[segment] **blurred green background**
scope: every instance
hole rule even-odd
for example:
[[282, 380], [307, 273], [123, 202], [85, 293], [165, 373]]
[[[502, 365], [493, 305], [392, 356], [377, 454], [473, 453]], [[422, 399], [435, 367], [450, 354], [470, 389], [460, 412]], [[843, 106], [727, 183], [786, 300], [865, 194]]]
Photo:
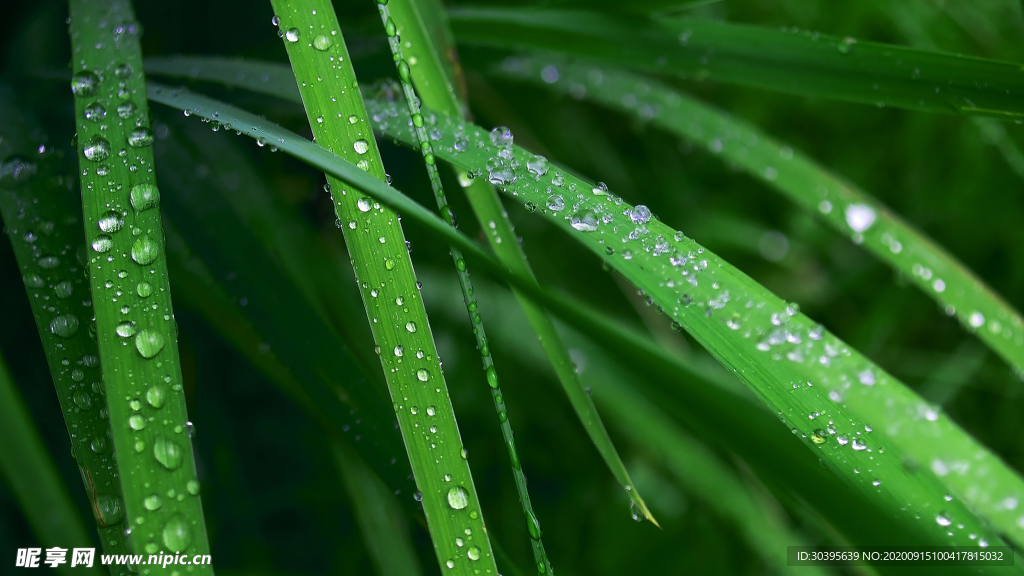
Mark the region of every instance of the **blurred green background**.
[[[806, 313], [933, 402], [1018, 470], [1024, 469], [1021, 379], [930, 300], [852, 242], [818, 223], [773, 191], [705, 151], [621, 115], [533, 87], [487, 78], [485, 70], [501, 53], [460, 46], [476, 123], [511, 126], [517, 143], [599, 181], [633, 204], [646, 204], [663, 220], [697, 240]], [[327, 443], [320, 429], [211, 329], [200, 315], [175, 301], [182, 359], [215, 568], [223, 574], [365, 574], [374, 571]], [[1019, 311], [1024, 304], [1024, 155], [1014, 163], [1013, 150], [1024, 146], [1024, 127], [1001, 122], [995, 135], [971, 119], [802, 98], [704, 82], [670, 81], [761, 128], [870, 192], [961, 260]], [[631, 520], [628, 503], [581, 429], [549, 368], [529, 355], [497, 345], [493, 347], [522, 461], [551, 560], [560, 574], [676, 573], [683, 565], [698, 574], [761, 574], [768, 570], [731, 525], [672, 481], [656, 462], [609, 425], [612, 436], [663, 529]], [[930, 0], [839, 2], [803, 0], [724, 0], [679, 13], [773, 27], [785, 26], [1018, 62], [1024, 60], [1024, 18], [1018, 1]], [[431, 321], [490, 533], [520, 566], [532, 565], [523, 518], [469, 326], [452, 294], [454, 278], [446, 246], [412, 224], [405, 229], [431, 314]], [[64, 82], [48, 79], [65, 70], [69, 56], [64, 2], [40, 0], [7, 4], [0, 39], [3, 80], [43, 124], [50, 144], [70, 150], [73, 102]], [[204, 54], [286, 61], [268, 2], [135, 2], [146, 55]], [[0, 245], [0, 348], [83, 515], [91, 517], [14, 256], [6, 239]], [[542, 220], [509, 203], [509, 211], [539, 278], [643, 330], [653, 330], [693, 349], [694, 344], [673, 332], [583, 249]], [[243, 138], [209, 132], [205, 137], [231, 140], [284, 201], [297, 207], [326, 242], [341, 244], [321, 174], [281, 154], [271, 154]], [[365, 83], [395, 74], [373, 1], [335, 2], [359, 76]], [[385, 142], [381, 150], [396, 187], [428, 205], [431, 191], [415, 154]], [[0, 565], [9, 565], [15, 549], [35, 542], [11, 494], [0, 485]], [[206, 86], [203, 88], [308, 135], [302, 111], [270, 99]], [[189, 120], [164, 107], [153, 105], [154, 125], [160, 138], [175, 138]], [[787, 502], [784, 513], [811, 543], [831, 541], [800, 509]], [[427, 533], [412, 523], [425, 573], [438, 573]], [[479, 228], [463, 198], [451, 195], [464, 232], [478, 238]], [[752, 484], [758, 483], [742, 463], [723, 453]], [[586, 382], [586, 356], [576, 360]], [[230, 270], [219, 270], [218, 279], [229, 282]]]

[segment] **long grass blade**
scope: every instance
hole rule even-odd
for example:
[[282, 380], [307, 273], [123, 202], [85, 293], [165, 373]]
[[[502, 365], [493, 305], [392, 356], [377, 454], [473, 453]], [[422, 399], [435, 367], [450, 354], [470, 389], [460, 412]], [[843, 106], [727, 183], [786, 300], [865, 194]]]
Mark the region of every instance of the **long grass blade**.
[[[209, 550], [192, 447], [192, 425], [187, 416], [167, 272], [152, 149], [154, 136], [150, 128], [139, 40], [141, 29], [127, 0], [96, 1], [74, 0], [70, 1], [70, 29], [74, 75], [72, 79], [86, 240], [89, 245], [89, 272], [103, 378], [133, 548], [137, 553], [180, 552], [192, 556], [209, 554]], [[210, 564], [191, 566], [194, 575], [213, 574]], [[73, 333], [85, 320], [61, 328]]]
[[[893, 510], [897, 501], [901, 512], [929, 522], [909, 522], [927, 538], [948, 543], [999, 543], [998, 536], [979, 522], [965, 505], [965, 501], [1012, 539], [1016, 540], [1015, 515], [1006, 506], [1024, 484], [1014, 472], [937, 410], [922, 402], [915, 394], [817, 325], [696, 243], [650, 217], [643, 207], [633, 208], [600, 189], [560, 170], [552, 175], [566, 193], [593, 188], [600, 193], [578, 194], [568, 203], [551, 202], [559, 210], [544, 209], [550, 219], [599, 254], [608, 255], [595, 214], [608, 214], [614, 223], [618, 213], [596, 205], [609, 202], [621, 209], [631, 231], [644, 224], [648, 230], [643, 239], [676, 248], [670, 257], [677, 261], [685, 256], [687, 266], [674, 266], [665, 252], [661, 263], [638, 240], [616, 238], [618, 257], [608, 263], [640, 287], [754, 391], [836, 473], [861, 494]], [[151, 84], [150, 98], [206, 118], [226, 117], [245, 134], [273, 142], [282, 150], [347, 181], [418, 222], [461, 249], [482, 268], [530, 295], [588, 332], [604, 337], [616, 337], [625, 349], [643, 354], [647, 347], [596, 314], [589, 313], [497, 263], [479, 247], [419, 205], [330, 152], [249, 113], [208, 98]], [[458, 123], [444, 117], [438, 119], [443, 138], [436, 149], [441, 157], [469, 171], [493, 161], [484, 139], [482, 130], [457, 130]], [[368, 101], [379, 106], [378, 117], [387, 121], [388, 135], [411, 143], [401, 108], [392, 103]], [[521, 183], [513, 195], [537, 211], [537, 202], [546, 204], [549, 196], [515, 173]], [[730, 302], [741, 302], [746, 312], [724, 317], [714, 313]], [[453, 140], [458, 132], [472, 137], [465, 152], [457, 152]], [[676, 289], [684, 289], [678, 308], [665, 296]], [[947, 527], [954, 519], [962, 526], [949, 537]], [[515, 148], [516, 159], [529, 160], [530, 154]], [[734, 353], [752, 347], [750, 354]], [[568, 206], [572, 213], [558, 216]], [[697, 284], [688, 281], [692, 272]]]
[[[437, 55], [454, 53], [454, 48], [448, 41], [446, 21], [435, 22], [433, 36], [425, 23], [426, 18], [442, 19], [439, 2], [431, 0], [396, 0], [390, 4], [396, 10], [393, 25], [395, 32], [401, 34], [403, 48], [409, 52], [411, 65], [404, 81], [416, 81], [425, 105], [452, 117], [465, 119], [468, 108], [452, 86], [463, 84], [444, 65]], [[544, 346], [549, 360], [555, 368], [560, 383], [588, 435], [613, 475], [629, 496], [637, 515], [657, 523], [631, 479], [590, 397], [585, 391], [569, 355], [547, 314], [523, 295], [519, 295], [520, 304], [526, 310], [532, 329]], [[461, 172], [457, 177], [463, 185], [476, 217], [483, 225], [488, 243], [503, 264], [521, 274], [531, 276], [533, 272], [518, 241], [511, 241], [517, 235], [492, 184], [482, 179], [471, 179]], [[512, 137], [506, 128], [496, 128], [491, 134], [491, 140], [511, 146]], [[542, 545], [536, 538], [535, 553], [538, 562], [544, 562]], [[415, 101], [415, 94], [406, 93], [406, 101]], [[529, 527], [534, 528], [534, 519], [528, 511]], [[540, 531], [531, 529], [531, 535]]]
[[651, 19], [614, 16], [579, 10], [490, 7], [462, 7], [448, 12], [456, 37], [461, 41], [504, 48], [542, 50], [589, 58], [602, 64], [661, 74], [739, 84], [800, 96], [824, 98], [920, 111], [1014, 118], [1024, 116], [1024, 75], [1017, 64], [928, 51], [826, 35], [808, 31], [777, 30], [699, 19]]
[[[657, 405], [638, 391], [645, 387], [638, 377], [608, 358], [604, 352], [577, 334], [561, 329], [565, 343], [582, 358], [581, 378], [593, 392], [593, 396], [612, 427], [622, 433], [635, 445], [654, 455], [686, 492], [703, 501], [738, 529], [752, 550], [760, 554], [775, 573], [787, 573], [785, 546], [805, 544], [804, 539], [792, 530], [751, 491], [735, 471], [695, 438], [679, 428], [666, 412], [672, 408]], [[516, 307], [514, 299], [488, 283], [477, 283], [477, 292], [483, 314], [493, 321], [495, 342], [518, 357], [537, 363], [545, 361], [545, 353], [539, 344], [519, 336], [529, 322]], [[423, 275], [425, 282], [424, 296], [431, 314], [444, 313], [451, 317], [458, 313], [450, 299], [444, 296], [454, 289], [453, 282], [439, 274]]]
[[[357, 190], [331, 175], [327, 176], [365, 306], [419, 491], [440, 566], [456, 574], [497, 573], [470, 468], [464, 456], [461, 438], [406, 245], [397, 215]], [[328, 0], [273, 0], [274, 9], [313, 133], [322, 145], [359, 165], [364, 175], [382, 186], [386, 177], [335, 12]]]
[[[81, 204], [75, 192], [72, 168], [61, 152], [31, 140], [27, 117], [15, 108], [7, 94], [0, 97], [3, 139], [0, 143], [0, 157], [9, 158], [0, 168], [0, 211], [20, 269], [69, 434], [75, 459], [80, 469], [104, 552], [111, 554], [128, 553], [124, 522], [124, 506], [117, 469], [111, 449], [110, 423], [106, 413], [97, 344], [85, 329], [69, 334], [63, 327], [90, 317], [87, 281], [78, 254], [85, 252], [81, 223]], [[58, 266], [48, 266], [51, 257], [64, 256]], [[126, 573], [125, 567], [113, 567], [116, 573]], [[25, 125], [17, 126], [19, 119], [26, 120]]]
[[[93, 547], [93, 542], [38, 432], [2, 357], [0, 357], [0, 437], [4, 438], [4, 449], [0, 451], [0, 476], [11, 489], [36, 537], [44, 547], [61, 547], [67, 550], [76, 547]], [[81, 572], [66, 565], [61, 567], [64, 574], [76, 574]], [[98, 576], [103, 573], [99, 567], [88, 569], [88, 573]]]
[[[966, 329], [974, 333], [1024, 378], [1024, 321], [1019, 313], [954, 257], [865, 192], [785, 144], [778, 142], [752, 125], [659, 82], [626, 72], [558, 59], [527, 57], [506, 59], [495, 71], [502, 75], [549, 86], [558, 91], [593, 100], [699, 144], [773, 188], [856, 243], [860, 244], [935, 300], [947, 315], [955, 315]], [[557, 70], [555, 79], [549, 71]], [[547, 80], [541, 77], [547, 69]]]

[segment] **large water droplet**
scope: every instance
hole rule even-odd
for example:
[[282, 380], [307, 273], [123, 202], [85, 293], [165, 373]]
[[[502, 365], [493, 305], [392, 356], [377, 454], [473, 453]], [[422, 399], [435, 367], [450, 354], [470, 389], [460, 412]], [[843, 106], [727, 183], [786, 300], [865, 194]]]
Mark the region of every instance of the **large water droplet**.
[[133, 130], [129, 133], [128, 140], [129, 145], [136, 148], [146, 147], [152, 145], [154, 141], [154, 137], [152, 131], [147, 128], [138, 128]]
[[117, 106], [116, 110], [119, 117], [125, 119], [129, 118], [135, 115], [137, 109], [135, 105], [131, 102], [123, 102]]
[[359, 155], [365, 154], [369, 150], [369, 146], [367, 141], [363, 139], [358, 139], [353, 144], [353, 148]]
[[175, 514], [166, 524], [162, 532], [162, 539], [165, 546], [170, 550], [174, 552], [179, 552], [185, 550], [191, 542], [191, 534], [187, 524], [183, 517], [179, 514]]
[[79, 326], [79, 320], [74, 314], [63, 314], [53, 318], [50, 323], [49, 328], [52, 333], [63, 338], [69, 338], [73, 336], [77, 333]]
[[91, 161], [98, 162], [106, 159], [110, 156], [111, 150], [111, 145], [106, 139], [100, 136], [96, 135], [87, 140], [83, 148], [83, 153], [86, 158]]
[[876, 218], [876, 213], [872, 207], [862, 204], [851, 204], [846, 208], [845, 215], [846, 221], [850, 228], [859, 233], [865, 231], [872, 225]]
[[425, 369], [420, 369], [416, 371], [417, 379], [423, 382], [429, 381], [430, 376], [429, 372]]
[[96, 74], [88, 70], [81, 71], [73, 75], [71, 83], [71, 88], [74, 95], [81, 97], [91, 97], [96, 93], [100, 80]]
[[417, 330], [417, 326], [415, 322], [411, 321], [410, 321], [406, 323], [405, 327], [407, 331], [411, 333], [415, 333]]
[[371, 203], [369, 199], [365, 197], [357, 199], [357, 208], [362, 212], [368, 212], [371, 208]]
[[139, 354], [146, 358], [152, 358], [158, 354], [163, 348], [165, 343], [163, 335], [159, 332], [154, 330], [143, 330], [136, 336], [135, 343]]
[[298, 41], [300, 36], [300, 31], [296, 28], [291, 28], [285, 32], [285, 39], [289, 42], [293, 42], [293, 43]]
[[181, 446], [176, 443], [165, 435], [158, 435], [154, 441], [153, 452], [153, 456], [162, 466], [168, 470], [175, 470], [181, 466], [184, 458], [184, 451]]
[[73, 293], [74, 288], [72, 282], [67, 280], [59, 282], [54, 286], [54, 290], [55, 294], [58, 298], [65, 299], [70, 297]]
[[130, 194], [130, 199], [133, 209], [137, 212], [141, 212], [157, 206], [160, 200], [160, 194], [156, 185], [148, 183], [140, 183], [132, 187]]
[[97, 525], [102, 528], [115, 525], [123, 519], [124, 511], [120, 499], [111, 495], [101, 494], [96, 497], [94, 513], [96, 513]]
[[144, 429], [146, 425], [145, 419], [141, 415], [135, 414], [128, 418], [129, 427], [134, 430], [139, 431]]
[[98, 253], [105, 253], [112, 249], [113, 245], [113, 240], [109, 235], [101, 234], [95, 238], [91, 244], [93, 250]]
[[476, 546], [471, 546], [467, 551], [467, 557], [472, 561], [479, 560], [481, 556], [481, 552], [480, 548]]
[[648, 207], [644, 205], [638, 205], [631, 209], [628, 217], [635, 223], [641, 224], [647, 222], [652, 218], [652, 214]]
[[146, 396], [147, 401], [153, 408], [160, 409], [164, 404], [166, 396], [164, 387], [160, 384], [156, 384], [147, 389]]
[[152, 293], [152, 286], [150, 283], [143, 281], [138, 284], [136, 288], [136, 292], [140, 298], [148, 298]]
[[148, 265], [155, 261], [160, 252], [159, 244], [148, 235], [144, 235], [135, 240], [132, 246], [131, 252], [131, 256], [134, 261], [141, 265]]
[[493, 128], [490, 134], [490, 139], [493, 145], [504, 148], [512, 146], [514, 139], [512, 134], [509, 128], [504, 126]]
[[459, 510], [466, 508], [469, 504], [467, 491], [461, 486], [455, 486], [448, 491], [447, 498], [450, 507], [454, 509]]
[[498, 378], [496, 370], [493, 366], [489, 366], [486, 371], [486, 375], [487, 381], [489, 385], [492, 389], [497, 389], [499, 385]]
[[550, 210], [554, 212], [558, 212], [564, 209], [565, 203], [562, 195], [558, 194], [553, 194], [548, 197], [546, 203], [546, 207]]
[[94, 102], [86, 107], [84, 110], [84, 118], [93, 122], [99, 122], [105, 118], [106, 110], [100, 103]]
[[150, 511], [154, 511], [159, 509], [162, 505], [162, 500], [159, 495], [155, 494], [150, 494], [149, 496], [145, 497], [143, 503], [145, 508]]
[[124, 338], [128, 338], [133, 336], [136, 334], [137, 330], [135, 323], [131, 321], [123, 321], [118, 324], [115, 329], [117, 335]]
[[542, 532], [539, 521], [531, 509], [527, 514], [528, 526], [528, 530], [531, 537], [536, 540], [540, 539], [542, 535]]
[[313, 43], [314, 48], [320, 51], [326, 51], [332, 46], [333, 42], [329, 36], [322, 34], [315, 36]]
[[102, 232], [117, 232], [124, 226], [124, 220], [120, 213], [114, 210], [110, 210], [103, 214], [98, 221], [98, 226]]

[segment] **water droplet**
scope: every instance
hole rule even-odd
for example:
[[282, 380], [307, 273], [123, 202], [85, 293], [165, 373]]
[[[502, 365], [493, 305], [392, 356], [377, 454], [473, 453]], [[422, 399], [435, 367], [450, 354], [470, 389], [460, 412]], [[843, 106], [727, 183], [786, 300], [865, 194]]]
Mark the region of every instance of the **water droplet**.
[[498, 378], [496, 370], [493, 366], [489, 366], [486, 371], [486, 378], [489, 385], [493, 389], [497, 389], [499, 385]]
[[825, 443], [827, 438], [827, 434], [824, 430], [820, 429], [815, 429], [810, 437], [811, 441], [815, 444], [821, 444]]
[[366, 140], [362, 139], [356, 140], [353, 144], [353, 148], [359, 155], [365, 154], [369, 150], [369, 146]]
[[436, 415], [437, 411], [436, 407], [432, 405], [429, 405], [426, 410], [426, 414], [431, 417]]
[[148, 235], [144, 235], [135, 240], [132, 246], [131, 252], [131, 256], [134, 261], [141, 265], [148, 265], [156, 260], [160, 252], [159, 244]]
[[936, 515], [936, 522], [941, 526], [945, 527], [951, 525], [951, 519], [948, 513], [944, 512], [941, 512]]
[[288, 42], [293, 42], [293, 43], [298, 41], [300, 36], [300, 31], [296, 28], [291, 28], [285, 32], [285, 37]]
[[846, 209], [845, 213], [846, 221], [850, 228], [859, 233], [865, 231], [872, 225], [876, 218], [876, 213], [872, 207], [862, 204], [851, 204]]
[[542, 535], [541, 527], [539, 521], [531, 509], [527, 514], [527, 518], [528, 530], [531, 537], [536, 540], [540, 539]]
[[570, 220], [570, 223], [573, 228], [579, 231], [590, 232], [597, 231], [599, 223], [596, 214], [590, 210], [585, 210], [585, 211], [574, 213]]
[[454, 560], [450, 559], [449, 558], [446, 562], [446, 566], [450, 569], [452, 569], [455, 567], [455, 563]]
[[115, 525], [123, 519], [124, 512], [122, 504], [120, 499], [111, 495], [101, 494], [97, 496], [95, 503], [95, 511], [97, 515], [97, 525], [102, 528]]
[[104, 119], [106, 114], [106, 110], [99, 102], [94, 102], [86, 107], [84, 110], [84, 118], [93, 122], [98, 122]]
[[73, 401], [80, 409], [85, 410], [90, 410], [92, 407], [92, 400], [88, 393], [80, 390], [73, 395]]
[[848, 36], [840, 40], [837, 44], [837, 49], [840, 53], [845, 54], [850, 53], [853, 49], [856, 42], [855, 38]]
[[101, 454], [105, 453], [108, 447], [107, 440], [102, 436], [97, 436], [91, 440], [90, 444], [90, 448], [93, 452], [97, 454]]
[[191, 542], [191, 534], [184, 518], [179, 514], [175, 514], [166, 524], [162, 532], [162, 539], [165, 546], [172, 552], [179, 552], [185, 550]]
[[69, 338], [73, 336], [77, 333], [79, 326], [79, 320], [74, 314], [64, 314], [54, 317], [51, 321], [49, 327], [51, 333], [63, 338]]
[[58, 283], [54, 286], [54, 290], [55, 294], [58, 298], [64, 299], [68, 298], [72, 295], [73, 291], [73, 285], [71, 281], [66, 280]]
[[415, 322], [411, 321], [410, 321], [406, 323], [405, 327], [407, 331], [411, 333], [415, 333], [417, 330], [417, 326]]
[[490, 134], [490, 139], [493, 145], [504, 148], [512, 147], [513, 143], [513, 136], [509, 128], [504, 126], [493, 128]]
[[86, 141], [82, 151], [84, 155], [88, 160], [96, 162], [104, 160], [110, 156], [111, 148], [109, 141], [100, 136], [96, 135]]
[[467, 551], [467, 556], [471, 561], [475, 561], [479, 560], [481, 556], [481, 552], [480, 548], [476, 546], [471, 546]]
[[162, 501], [159, 495], [155, 494], [151, 494], [145, 498], [143, 502], [144, 506], [147, 510], [154, 511], [159, 509], [162, 505]]
[[425, 369], [420, 369], [416, 371], [417, 379], [423, 382], [429, 381], [430, 376], [429, 372]]
[[154, 408], [159, 409], [164, 405], [165, 399], [165, 390], [163, 386], [157, 384], [152, 386], [147, 390], [146, 395], [147, 402]]
[[139, 148], [152, 145], [154, 141], [154, 137], [152, 131], [147, 128], [136, 128], [129, 133], [128, 140], [128, 144], [133, 147]]
[[81, 97], [91, 97], [96, 93], [100, 80], [96, 74], [90, 71], [86, 70], [77, 73], [73, 75], [71, 83], [71, 88], [74, 95]]
[[199, 494], [200, 486], [199, 482], [195, 479], [190, 479], [186, 485], [186, 489], [188, 493], [194, 496]]
[[95, 238], [91, 244], [93, 250], [98, 253], [105, 253], [112, 249], [113, 245], [113, 240], [109, 235], [101, 234]]
[[175, 470], [181, 466], [184, 458], [184, 451], [181, 446], [176, 443], [165, 435], [158, 435], [154, 441], [153, 452], [153, 456], [162, 466], [168, 470]]
[[122, 80], [128, 79], [134, 71], [131, 65], [126, 63], [124, 63], [115, 67], [114, 73], [116, 77]]
[[969, 318], [969, 323], [971, 327], [976, 328], [981, 327], [985, 323], [985, 319], [983, 315], [979, 312], [973, 312]]
[[641, 224], [649, 221], [652, 216], [651, 211], [644, 205], [638, 205], [629, 211], [629, 218], [635, 223]]
[[124, 102], [117, 106], [116, 110], [119, 117], [125, 119], [129, 118], [135, 115], [137, 111], [136, 106], [131, 102]]
[[131, 321], [123, 321], [116, 326], [115, 330], [118, 336], [125, 338], [133, 337], [136, 334], [137, 330], [135, 323]]
[[468, 498], [468, 494], [463, 486], [455, 486], [448, 491], [447, 498], [450, 507], [456, 510], [460, 510], [465, 508], [469, 505]]
[[142, 330], [136, 337], [135, 342], [136, 348], [141, 355], [146, 358], [152, 358], [158, 354], [164, 347], [164, 337], [160, 332], [153, 330]]
[[362, 212], [368, 212], [371, 208], [371, 203], [369, 199], [365, 197], [357, 199], [357, 208]]
[[333, 42], [330, 37], [326, 35], [321, 34], [316, 36], [313, 42], [313, 46], [318, 50], [323, 51], [327, 50], [332, 46]]
[[145, 419], [141, 415], [135, 414], [129, 417], [128, 421], [130, 428], [134, 430], [139, 431], [145, 428]]
[[145, 281], [138, 283], [136, 290], [139, 297], [144, 298], [149, 297], [152, 293], [152, 285]]
[[101, 231], [106, 232], [117, 232], [124, 226], [124, 220], [120, 213], [114, 210], [110, 210], [103, 214], [98, 221], [98, 226]]
[[133, 209], [137, 212], [141, 212], [155, 207], [159, 204], [160, 198], [160, 194], [156, 185], [148, 183], [140, 183], [132, 187], [130, 194], [130, 199]]

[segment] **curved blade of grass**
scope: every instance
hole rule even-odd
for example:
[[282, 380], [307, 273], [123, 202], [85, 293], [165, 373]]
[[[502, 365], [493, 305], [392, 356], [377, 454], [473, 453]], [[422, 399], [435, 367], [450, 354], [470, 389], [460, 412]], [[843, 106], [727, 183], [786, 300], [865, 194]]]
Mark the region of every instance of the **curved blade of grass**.
[[[36, 537], [43, 547], [92, 547], [93, 542], [40, 436], [3, 360], [0, 355], [0, 437], [4, 438], [4, 449], [0, 451], [0, 474], [11, 489]], [[60, 571], [65, 574], [80, 573], [65, 564]], [[103, 573], [99, 566], [87, 572], [96, 576]]]
[[[219, 158], [204, 170], [180, 170], [161, 175], [164, 213], [176, 230], [174, 246], [168, 233], [168, 256], [182, 268], [188, 266], [192, 285], [201, 282], [203, 289], [189, 299], [203, 310], [212, 309], [211, 324], [217, 326], [240, 314], [262, 339], [229, 337], [256, 366], [262, 366], [264, 356], [275, 359], [287, 366], [286, 375], [273, 370], [269, 375], [321, 425], [338, 438], [345, 438], [394, 489], [410, 494], [415, 490], [407, 479], [409, 468], [403, 464], [403, 448], [384, 389], [374, 387], [346, 346], [281, 267], [269, 256], [279, 244], [258, 236], [233, 212], [230, 192], [211, 193], [211, 182], [222, 183], [230, 173], [243, 185], [244, 172], [227, 163], [232, 158], [219, 148], [189, 148], [173, 138], [159, 142], [160, 161], [176, 166], [197, 165], [202, 158]], [[260, 191], [245, 189], [251, 200], [250, 212], [259, 210]], [[254, 251], [246, 247], [261, 245], [268, 249]], [[189, 254], [198, 255], [198, 261], [190, 261]], [[224, 156], [206, 156], [215, 151]]]
[[[604, 352], [578, 335], [569, 332], [563, 340], [586, 358], [580, 376], [593, 391], [593, 396], [612, 426], [630, 439], [632, 443], [655, 455], [687, 492], [700, 499], [724, 518], [735, 525], [752, 550], [756, 551], [776, 573], [788, 573], [785, 554], [786, 545], [804, 545], [804, 539], [794, 532], [749, 489], [730, 467], [698, 440], [681, 430], [663, 410], [637, 390], [644, 388], [644, 383], [608, 358]], [[497, 329], [493, 331], [496, 342], [526, 362], [542, 364], [546, 354], [536, 342], [521, 337], [522, 331], [528, 326], [526, 317], [516, 309], [514, 298], [493, 288], [491, 284], [478, 282], [477, 291], [482, 311]], [[431, 312], [455, 316], [454, 304], [446, 296], [455, 288], [449, 278], [438, 274], [422, 274], [430, 290], [424, 289], [424, 297]]]
[[[648, 231], [642, 240], [677, 244], [672, 259], [687, 258], [687, 267], [677, 267], [646, 252], [643, 241], [615, 238], [618, 256], [607, 261], [650, 296], [758, 394], [824, 463], [863, 495], [902, 516], [917, 517], [912, 527], [933, 541], [967, 545], [975, 541], [998, 542], [998, 537], [971, 514], [963, 499], [1011, 538], [1016, 538], [1013, 513], [1003, 508], [1024, 484], [1017, 475], [946, 417], [816, 324], [701, 247], [657, 221], [647, 221]], [[207, 117], [231, 118], [233, 126], [255, 138], [266, 138], [284, 151], [337, 176], [407, 215], [462, 249], [482, 267], [593, 334], [616, 339], [624, 349], [658, 359], [645, 342], [603, 318], [539, 287], [535, 282], [500, 265], [477, 246], [421, 206], [328, 151], [247, 112], [183, 90], [172, 91], [151, 83], [150, 98]], [[598, 254], [607, 254], [603, 235], [577, 230], [573, 224], [588, 227], [599, 203], [610, 203], [633, 215], [633, 210], [611, 194], [577, 194], [566, 215], [545, 214]], [[461, 132], [441, 116], [442, 137], [437, 149], [440, 157], [468, 170], [485, 165], [493, 159], [480, 131], [460, 131], [472, 138], [465, 152], [455, 152], [454, 135]], [[369, 101], [381, 119], [387, 119], [387, 135], [411, 142], [401, 108], [392, 103]], [[512, 196], [535, 206], [548, 198], [517, 173], [520, 184]], [[558, 172], [566, 194], [591, 187], [574, 176]], [[733, 316], [713, 315], [717, 305], [740, 302], [744, 311]], [[678, 308], [665, 294], [683, 288]], [[957, 522], [958, 529], [948, 538], [946, 520]], [[515, 148], [515, 159], [527, 160], [530, 154]], [[601, 210], [614, 221], [622, 219], [606, 207]], [[959, 497], [949, 500], [944, 497], [949, 490]], [[691, 270], [697, 285], [690, 283]]]
[[[15, 126], [24, 117], [3, 94], [0, 98], [3, 140], [0, 144], [0, 156], [9, 160], [0, 167], [0, 209], [25, 285], [72, 445], [95, 520], [103, 552], [110, 554], [128, 553], [124, 527], [124, 507], [120, 481], [111, 448], [110, 423], [106, 415], [97, 344], [84, 329], [70, 335], [54, 329], [73, 317], [82, 321], [90, 317], [88, 289], [80, 258], [85, 252], [80, 201], [73, 189], [73, 173], [67, 160], [52, 149], [29, 141], [30, 126]], [[63, 257], [60, 265], [53, 267], [40, 266], [42, 259], [55, 254]], [[126, 567], [115, 567], [116, 574], [127, 573]], [[22, 153], [21, 158], [9, 156], [14, 151]], [[52, 542], [61, 546], [71, 543]]]
[[336, 462], [352, 504], [367, 548], [380, 576], [417, 576], [423, 574], [409, 536], [405, 519], [390, 490], [349, 445], [335, 442], [333, 449]]
[[[560, 383], [586, 432], [613, 475], [626, 492], [640, 517], [657, 523], [631, 479], [603, 424], [595, 406], [581, 383], [572, 361], [545, 311], [520, 293], [518, 297], [530, 320], [531, 327], [544, 346], [550, 361], [555, 368]], [[436, 54], [455, 52], [453, 46], [446, 46], [444, 35], [432, 41], [421, 15], [440, 8], [435, 1], [417, 7], [417, 0], [395, 0], [390, 3], [396, 10], [393, 28], [401, 34], [405, 48], [415, 63], [402, 81], [416, 81], [425, 105], [453, 117], [465, 119], [468, 107], [458, 100], [456, 92], [450, 87], [457, 82], [447, 75]], [[477, 218], [483, 225], [488, 243], [503, 264], [523, 275], [532, 276], [533, 272], [520, 245], [506, 212], [492, 185], [483, 179], [472, 180], [460, 172], [458, 180], [464, 184], [467, 196]], [[496, 128], [491, 135], [492, 141], [498, 139], [510, 146], [513, 138], [506, 128]], [[538, 562], [542, 562], [543, 549], [539, 539], [535, 539], [534, 550]], [[416, 101], [416, 95], [407, 89], [406, 102]], [[534, 517], [527, 511], [529, 526], [534, 527]]]
[[647, 19], [574, 10], [485, 7], [465, 7], [448, 11], [453, 29], [459, 41], [504, 48], [542, 50], [583, 57], [603, 64], [662, 74], [740, 84], [794, 95], [832, 99], [930, 112], [1007, 117], [1024, 117], [1024, 73], [1018, 64], [940, 53], [802, 31], [785, 31], [699, 19]]
[[[421, 492], [424, 511], [440, 566], [454, 574], [497, 573], [470, 468], [462, 453], [461, 438], [402, 231], [397, 214], [365, 196], [361, 185], [351, 188], [330, 174], [328, 180], [365, 306], [417, 485]], [[363, 174], [382, 186], [386, 176], [336, 16], [329, 0], [272, 0], [313, 135], [324, 147], [358, 164]], [[471, 531], [467, 548], [456, 546], [456, 537], [466, 537], [465, 530]]]
[[[556, 90], [593, 100], [707, 147], [712, 153], [743, 169], [868, 250], [915, 284], [1001, 356], [1019, 374], [1024, 376], [1024, 322], [1017, 311], [989, 288], [968, 269], [934, 242], [872, 197], [802, 154], [768, 136], [754, 126], [661, 83], [626, 72], [559, 59], [525, 57], [505, 59], [498, 74], [549, 86]], [[542, 70], [549, 67], [557, 70], [557, 79], [550, 83], [541, 78]]]
[[[86, 241], [89, 246], [89, 270], [103, 378], [133, 548], [137, 553], [180, 552], [192, 555], [209, 553], [186, 409], [165, 260], [157, 190], [153, 168], [152, 142], [139, 43], [140, 28], [129, 3], [123, 0], [102, 1], [71, 0], [70, 9], [74, 99]], [[213, 574], [212, 567], [205, 565], [194, 568], [194, 575]], [[74, 334], [80, 323], [68, 323], [58, 330]]]

